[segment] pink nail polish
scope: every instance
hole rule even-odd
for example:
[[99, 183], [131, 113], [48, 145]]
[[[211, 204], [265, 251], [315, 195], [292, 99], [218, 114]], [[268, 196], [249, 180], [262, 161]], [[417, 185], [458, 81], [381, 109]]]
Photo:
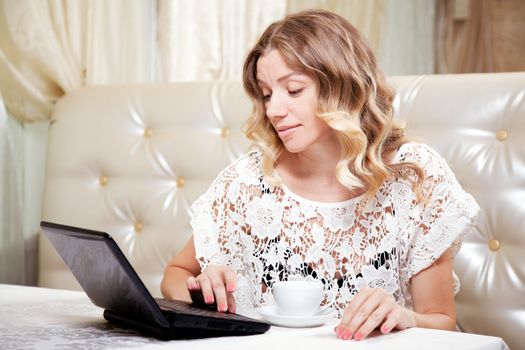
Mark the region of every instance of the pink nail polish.
[[363, 339], [363, 334], [359, 332], [356, 332], [354, 335], [354, 340], [359, 341]]
[[384, 333], [388, 333], [389, 331], [388, 327], [385, 325], [384, 324], [381, 328], [381, 332]]
[[346, 330], [343, 334], [343, 339], [345, 340], [350, 339], [352, 335], [350, 331], [348, 330]]
[[213, 298], [210, 296], [206, 296], [205, 299], [205, 303], [209, 304], [213, 303]]

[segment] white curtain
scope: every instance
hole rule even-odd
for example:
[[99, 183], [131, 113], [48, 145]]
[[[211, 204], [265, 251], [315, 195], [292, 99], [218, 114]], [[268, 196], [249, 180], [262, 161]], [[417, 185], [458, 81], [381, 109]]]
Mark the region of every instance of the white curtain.
[[287, 6], [287, 13], [295, 13], [303, 10], [315, 8], [323, 9], [337, 13], [345, 18], [363, 33], [368, 41], [376, 53], [381, 43], [382, 33], [382, 23], [387, 15], [385, 8], [387, 0], [368, 0], [364, 1], [360, 0], [289, 0]]
[[12, 114], [25, 122], [48, 121], [55, 102], [66, 92], [86, 84], [122, 83], [152, 81], [156, 80], [155, 32], [156, 0], [131, 1], [123, 0], [73, 0], [63, 1], [3, 0], [0, 7], [0, 72], [2, 90], [7, 107]]
[[382, 69], [387, 75], [432, 74], [434, 71], [434, 31], [436, 0], [369, 0], [365, 1], [359, 0], [289, 0], [287, 12], [291, 13], [310, 8], [320, 8], [335, 12], [346, 18], [363, 33], [370, 43], [376, 54]]
[[245, 54], [267, 25], [289, 13], [313, 7], [324, 8], [341, 14], [363, 31], [378, 54], [388, 74], [431, 73], [433, 58], [429, 50], [433, 44], [432, 32], [434, 0], [425, 1], [409, 0], [141, 0], [0, 0], [0, 88], [7, 111], [2, 106], [0, 116], [0, 199], [0, 283], [36, 284], [36, 241], [41, 213], [48, 123], [55, 103], [64, 94], [83, 85], [133, 83], [138, 82], [240, 79]]
[[377, 53], [380, 65], [387, 75], [405, 75], [428, 74], [434, 73], [435, 59], [435, 36], [434, 32], [436, 11], [436, 0], [390, 0], [386, 2], [384, 20], [382, 24], [381, 37]]
[[[63, 3], [38, 1], [14, 1], [5, 0], [0, 8], [1, 33], [0, 38], [0, 71], [2, 82], [2, 93], [8, 109], [18, 118], [24, 121], [44, 121], [48, 119], [54, 103], [64, 92], [81, 85], [81, 79], [78, 46], [70, 44], [81, 42], [80, 31], [80, 22], [68, 21], [69, 18], [78, 17], [79, 10], [76, 2], [67, 2]], [[61, 3], [63, 8], [59, 9]]]
[[2, 174], [0, 188], [1, 201], [0, 206], [0, 279], [3, 283], [34, 284], [37, 279], [37, 234], [41, 217], [40, 204], [42, 196], [44, 180], [44, 165], [47, 141], [47, 133], [48, 123], [41, 122], [33, 123], [25, 123], [7, 113], [1, 107], [0, 118], [0, 170]]
[[21, 154], [21, 146], [19, 142], [21, 139], [21, 123], [13, 118], [8, 117], [7, 113], [1, 100], [0, 103], [0, 172], [1, 176], [0, 189], [0, 235], [0, 272], [1, 282], [26, 282], [26, 270], [23, 251], [25, 243], [23, 231], [23, 221], [21, 197], [22, 192], [21, 187], [22, 180], [21, 169], [17, 161], [16, 155]]
[[150, 81], [156, 80], [155, 34], [156, 0], [131, 1], [123, 0], [72, 0], [64, 1], [2, 0], [0, 4], [0, 87], [7, 110], [3, 109], [0, 121], [0, 159], [2, 168], [0, 186], [1, 201], [0, 226], [0, 283], [37, 284], [37, 240], [41, 215], [48, 123], [55, 102], [65, 93], [86, 84], [124, 83]]
[[286, 0], [249, 0], [202, 0], [198, 1], [190, 0], [158, 0], [158, 33], [159, 55], [161, 63], [161, 80], [166, 81], [212, 80], [221, 79], [239, 79], [241, 75], [243, 62], [248, 50], [255, 42], [264, 29], [271, 23], [285, 15], [286, 11]]

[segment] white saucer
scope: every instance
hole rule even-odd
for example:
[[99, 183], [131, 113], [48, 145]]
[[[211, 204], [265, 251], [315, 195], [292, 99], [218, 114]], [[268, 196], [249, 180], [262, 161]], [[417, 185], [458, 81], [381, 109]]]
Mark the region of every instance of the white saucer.
[[294, 328], [307, 327], [314, 327], [322, 325], [335, 316], [335, 311], [329, 308], [322, 309], [314, 315], [306, 316], [289, 316], [280, 314], [276, 305], [266, 305], [257, 309], [258, 313], [268, 322], [275, 325]]

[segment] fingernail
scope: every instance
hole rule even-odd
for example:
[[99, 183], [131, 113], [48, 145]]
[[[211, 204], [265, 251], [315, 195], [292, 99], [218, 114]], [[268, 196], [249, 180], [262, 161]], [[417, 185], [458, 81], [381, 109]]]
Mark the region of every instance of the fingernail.
[[346, 330], [343, 335], [343, 339], [346, 340], [350, 338], [351, 338], [351, 332], [348, 330]]
[[208, 305], [209, 304], [213, 303], [213, 297], [209, 296], [207, 296], [205, 297], [205, 301]]
[[385, 325], [384, 324], [381, 328], [381, 332], [384, 333], [388, 333], [389, 330], [387, 326]]
[[344, 332], [340, 329], [338, 329], [337, 332], [337, 337], [342, 339], [343, 333]]
[[220, 305], [219, 303], [218, 310], [221, 312], [225, 312], [227, 309], [227, 305], [223, 303], [221, 303]]
[[354, 335], [354, 340], [359, 341], [363, 339], [363, 334], [359, 332], [356, 332]]

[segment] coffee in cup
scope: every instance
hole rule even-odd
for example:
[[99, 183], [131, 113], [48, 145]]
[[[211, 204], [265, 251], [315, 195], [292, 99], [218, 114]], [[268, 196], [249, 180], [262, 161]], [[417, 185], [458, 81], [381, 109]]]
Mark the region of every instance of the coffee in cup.
[[281, 281], [273, 283], [273, 296], [279, 312], [284, 315], [295, 316], [309, 316], [315, 314], [319, 308], [324, 296], [323, 289], [323, 285], [320, 281], [314, 280], [303, 280], [301, 281]]

